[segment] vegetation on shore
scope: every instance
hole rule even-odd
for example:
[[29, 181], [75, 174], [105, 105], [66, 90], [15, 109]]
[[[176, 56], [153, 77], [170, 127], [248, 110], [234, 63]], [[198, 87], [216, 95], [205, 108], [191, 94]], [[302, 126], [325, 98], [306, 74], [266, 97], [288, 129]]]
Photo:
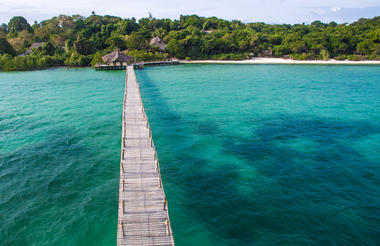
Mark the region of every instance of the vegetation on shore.
[[[179, 20], [148, 18], [143, 18], [137, 21], [135, 18], [127, 19], [111, 16], [99, 16], [94, 13], [87, 18], [79, 15], [68, 16], [62, 15], [31, 25], [22, 16], [14, 17], [6, 24], [0, 25], [0, 70], [26, 70], [56, 66], [84, 66], [93, 65], [101, 61], [101, 57], [117, 48], [121, 50], [128, 50], [127, 54], [135, 57], [136, 61], [159, 60], [174, 57], [182, 59], [205, 59], [238, 60], [245, 59], [251, 56], [262, 56], [287, 57], [300, 60], [327, 59], [332, 58], [343, 60], [380, 60], [380, 17], [369, 19], [361, 19], [351, 24], [338, 24], [334, 22], [326, 24], [319, 21], [313, 21], [310, 25], [302, 24], [290, 25], [286, 24], [244, 23], [236, 20], [228, 21], [214, 17], [206, 18], [195, 15], [187, 16], [181, 15]], [[149, 45], [150, 41], [153, 37], [158, 37], [167, 44], [165, 50]], [[20, 56], [35, 42], [44, 42], [43, 46], [33, 49], [29, 55]]]

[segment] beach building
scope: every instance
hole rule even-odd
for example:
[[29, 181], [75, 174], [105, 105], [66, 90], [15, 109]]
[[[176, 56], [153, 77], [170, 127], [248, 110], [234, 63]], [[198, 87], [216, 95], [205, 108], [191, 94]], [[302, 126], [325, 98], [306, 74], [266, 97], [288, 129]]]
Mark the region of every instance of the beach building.
[[130, 64], [134, 61], [134, 57], [127, 55], [122, 52], [120, 52], [118, 48], [115, 51], [102, 57], [102, 63], [100, 64], [96, 64], [95, 67], [96, 70], [125, 70], [128, 64]]
[[129, 56], [119, 51], [119, 49], [116, 49], [115, 51], [102, 57], [103, 63], [109, 65], [113, 63], [126, 63], [124, 64], [130, 63], [133, 59], [133, 57], [131, 56]]
[[18, 56], [26, 56], [31, 54], [33, 50], [33, 49], [38, 48], [43, 46], [45, 44], [42, 42], [38, 42], [34, 43], [29, 47], [27, 51], [20, 55]]
[[165, 50], [167, 45], [160, 37], [157, 36], [152, 39], [151, 40], [149, 45], [152, 47], [158, 47], [161, 51]]

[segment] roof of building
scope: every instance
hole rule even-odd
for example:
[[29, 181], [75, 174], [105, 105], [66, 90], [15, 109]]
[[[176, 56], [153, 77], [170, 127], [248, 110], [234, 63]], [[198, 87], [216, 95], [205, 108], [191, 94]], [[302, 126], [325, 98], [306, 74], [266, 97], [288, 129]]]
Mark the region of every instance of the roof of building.
[[32, 43], [32, 44], [25, 53], [21, 54], [24, 55], [29, 55], [31, 54], [33, 49], [38, 48], [43, 46], [45, 44], [42, 42], [35, 42], [37, 43]]
[[132, 57], [127, 55], [121, 52], [118, 49], [113, 52], [102, 57], [103, 62], [107, 64], [109, 63], [116, 62], [128, 62], [132, 60], [134, 58]]
[[161, 50], [165, 50], [165, 49], [167, 45], [160, 37], [157, 36], [152, 39], [151, 40], [149, 44], [151, 46], [155, 46], [159, 48]]

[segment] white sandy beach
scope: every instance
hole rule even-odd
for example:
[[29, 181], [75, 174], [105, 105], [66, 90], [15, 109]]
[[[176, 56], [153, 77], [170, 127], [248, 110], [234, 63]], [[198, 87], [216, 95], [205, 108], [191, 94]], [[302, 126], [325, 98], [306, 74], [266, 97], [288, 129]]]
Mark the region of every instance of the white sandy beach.
[[361, 65], [380, 65], [380, 61], [359, 61], [337, 60], [331, 59], [326, 61], [324, 60], [296, 60], [280, 58], [253, 58], [253, 59], [237, 61], [217, 60], [193, 60], [189, 61], [185, 60], [181, 60], [180, 63], [195, 63], [199, 64], [202, 63], [219, 64], [217, 63], [224, 64], [319, 64], [319, 65], [323, 64], [329, 65], [327, 64], [332, 64]]

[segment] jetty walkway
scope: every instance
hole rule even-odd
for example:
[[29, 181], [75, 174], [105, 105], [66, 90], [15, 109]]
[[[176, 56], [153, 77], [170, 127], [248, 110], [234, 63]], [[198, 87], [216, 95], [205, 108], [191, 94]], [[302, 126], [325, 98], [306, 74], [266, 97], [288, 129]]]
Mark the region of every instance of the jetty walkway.
[[[129, 64], [134, 66], [134, 68], [139, 69], [144, 69], [145, 66], [151, 66], [170, 65], [175, 65], [179, 64], [179, 60], [170, 60], [166, 61], [148, 61]], [[126, 62], [112, 62], [108, 64], [96, 64], [95, 66], [95, 70], [124, 70], [130, 65]]]
[[144, 110], [139, 87], [134, 72], [134, 66], [130, 65], [127, 69], [123, 110], [121, 155], [120, 174], [118, 218], [117, 245], [174, 245], [168, 212], [167, 202], [161, 179], [159, 164], [148, 120]]

